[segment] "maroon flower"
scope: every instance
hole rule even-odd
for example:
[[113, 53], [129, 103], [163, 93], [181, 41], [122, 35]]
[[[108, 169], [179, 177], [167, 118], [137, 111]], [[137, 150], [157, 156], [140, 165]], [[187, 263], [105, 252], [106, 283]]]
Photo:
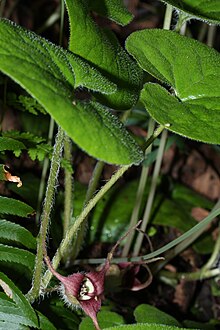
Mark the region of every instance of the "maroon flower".
[[104, 289], [104, 281], [106, 272], [109, 268], [109, 260], [107, 260], [105, 264], [100, 271], [92, 271], [84, 274], [82, 273], [75, 273], [66, 277], [61, 275], [54, 270], [48, 257], [45, 257], [45, 261], [49, 269], [56, 278], [59, 279], [62, 284], [62, 292], [65, 300], [71, 305], [77, 306], [81, 306], [83, 310], [92, 320], [97, 330], [100, 330], [97, 319], [97, 314], [101, 307], [101, 300], [103, 295]]
[[[143, 289], [150, 285], [152, 281], [152, 275], [147, 265], [143, 262], [137, 263], [127, 262], [117, 264], [112, 264], [107, 271], [107, 284], [111, 289], [111, 291], [117, 291], [123, 289], [134, 291], [138, 291]], [[110, 281], [108, 281], [109, 277]]]

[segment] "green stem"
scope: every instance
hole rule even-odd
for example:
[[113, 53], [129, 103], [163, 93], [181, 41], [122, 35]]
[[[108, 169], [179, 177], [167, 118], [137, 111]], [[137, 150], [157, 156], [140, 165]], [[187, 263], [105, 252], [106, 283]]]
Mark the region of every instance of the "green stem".
[[[217, 239], [215, 243], [215, 245], [211, 255], [209, 259], [202, 269], [202, 271], [205, 271], [211, 268], [215, 263], [219, 257], [220, 249], [220, 223], [219, 226], [219, 231]], [[220, 208], [220, 200], [218, 200], [218, 201], [214, 207], [213, 210]]]
[[52, 208], [55, 191], [60, 164], [63, 145], [64, 131], [59, 127], [54, 148], [53, 153], [48, 181], [46, 192], [41, 219], [41, 225], [38, 238], [37, 254], [36, 256], [32, 287], [30, 291], [27, 294], [27, 298], [32, 302], [39, 296], [41, 284], [41, 280], [43, 264], [43, 255], [49, 223], [50, 219], [51, 209]]
[[167, 5], [166, 9], [165, 14], [163, 25], [163, 29], [169, 30], [170, 28], [170, 26], [172, 18], [172, 13], [173, 9], [171, 5]]
[[206, 270], [203, 274], [201, 270], [196, 272], [188, 273], [172, 273], [168, 271], [164, 270], [160, 271], [158, 275], [158, 277], [162, 280], [167, 283], [168, 282], [167, 279], [179, 281], [180, 280], [193, 281], [200, 280], [204, 280], [210, 278], [215, 277], [220, 275], [220, 268], [215, 268], [210, 270]]
[[[84, 204], [84, 208], [86, 205], [92, 197], [98, 186], [99, 180], [104, 166], [104, 162], [98, 161], [93, 172], [92, 177], [90, 181], [85, 200]], [[75, 239], [73, 243], [73, 247], [71, 247], [72, 251], [71, 259], [73, 259], [74, 260], [77, 256], [83, 244], [83, 242], [85, 238], [87, 226], [87, 218], [85, 218], [77, 232]]]
[[[162, 134], [161, 138], [158, 152], [154, 170], [151, 183], [149, 194], [144, 214], [143, 219], [141, 226], [141, 230], [144, 231], [146, 230], [150, 217], [152, 207], [156, 190], [158, 178], [162, 162], [163, 156], [164, 151], [167, 138], [167, 132], [165, 129]], [[143, 241], [143, 237], [144, 237], [142, 233], [139, 233], [139, 234], [135, 243], [133, 254], [134, 256], [138, 255]]]
[[60, 24], [59, 39], [59, 45], [62, 46], [63, 35], [64, 31], [64, 22], [65, 8], [64, 1], [61, 0], [60, 11]]
[[[52, 261], [53, 268], [56, 269], [58, 266], [62, 257], [67, 250], [69, 245], [77, 231], [90, 212], [95, 206], [98, 202], [105, 194], [122, 176], [131, 166], [130, 165], [120, 167], [116, 173], [112, 175], [111, 179], [104, 185], [88, 203], [82, 211], [80, 215], [79, 215], [74, 223], [68, 231], [65, 237], [62, 241]], [[149, 139], [146, 143], [146, 147], [149, 147], [150, 145], [164, 129], [164, 128], [169, 126], [169, 123], [164, 126], [162, 125], [157, 128]], [[43, 277], [42, 283], [44, 288], [46, 288], [52, 276], [51, 271], [47, 270]]]
[[217, 29], [218, 28], [214, 25], [212, 25], [208, 27], [208, 31], [207, 40], [206, 44], [211, 47], [213, 47], [215, 37]]
[[[124, 166], [119, 168], [119, 169], [111, 178], [98, 192], [89, 202], [78, 217], [74, 223], [68, 231], [65, 237], [62, 241], [52, 261], [52, 265], [55, 270], [57, 268], [59, 264], [63, 254], [68, 250], [69, 244], [72, 240], [77, 231], [90, 212], [94, 207], [97, 203], [114, 184], [128, 169], [131, 166], [127, 165], [129, 166]], [[44, 274], [43, 281], [42, 280], [44, 288], [46, 288], [52, 276], [52, 272], [48, 271]]]
[[[141, 205], [145, 188], [148, 176], [149, 168], [149, 166], [143, 166], [142, 169], [138, 187], [134, 206], [130, 221], [129, 227], [131, 228], [137, 223]], [[126, 257], [128, 254], [135, 234], [134, 230], [133, 232], [132, 230], [127, 238], [127, 239], [122, 252], [122, 257]], [[151, 136], [153, 132], [155, 124], [154, 120], [150, 118], [148, 128], [148, 135]], [[152, 144], [151, 144], [145, 153], [145, 159], [150, 152], [151, 152], [152, 148]]]
[[[155, 251], [145, 255], [136, 257], [126, 258], [114, 258], [112, 259], [112, 263], [131, 262], [138, 262], [147, 261], [151, 259], [159, 256], [163, 253], [167, 251], [181, 243], [190, 237], [195, 235], [198, 232], [204, 231], [204, 230], [213, 220], [216, 216], [220, 215], [220, 208], [214, 210], [205, 218], [200, 222], [197, 224], [192, 228], [174, 240], [163, 246]], [[104, 262], [106, 260], [103, 258], [98, 258], [96, 259], [89, 259], [79, 260], [75, 261], [75, 264], [100, 264]], [[162, 261], [159, 262], [163, 262], [163, 259]]]
[[[41, 178], [38, 195], [38, 199], [36, 213], [36, 222], [38, 225], [39, 221], [41, 212], [41, 205], [44, 193], [47, 173], [49, 166], [49, 158], [47, 157], [44, 159], [42, 171]], [[55, 122], [54, 121], [51, 117], [50, 120], [49, 129], [47, 143], [50, 145], [52, 145], [52, 141], [54, 129]]]
[[181, 33], [181, 30], [183, 26], [187, 21], [188, 19], [189, 21], [190, 17], [188, 14], [181, 12], [179, 12], [179, 15], [177, 23], [175, 28], [175, 32], [182, 34], [184, 33]]
[[95, 167], [93, 172], [92, 177], [90, 180], [89, 185], [86, 196], [84, 204], [84, 206], [88, 203], [91, 198], [92, 200], [93, 195], [97, 188], [99, 183], [100, 177], [102, 173], [104, 166], [104, 162], [100, 161], [98, 161]]
[[[70, 226], [72, 216], [73, 202], [73, 182], [72, 173], [67, 169], [65, 169], [65, 175], [64, 184], [65, 188], [64, 195], [64, 210], [63, 231], [63, 236], [65, 236]], [[64, 137], [64, 158], [69, 162], [71, 162], [72, 158], [71, 150], [72, 146], [72, 143], [70, 139], [66, 134]]]
[[[149, 195], [147, 203], [143, 221], [141, 227], [142, 230], [145, 230], [149, 219], [152, 206], [156, 189], [157, 181], [162, 160], [163, 153], [166, 141], [167, 133], [168, 132], [164, 131], [161, 140], [156, 162], [152, 181]], [[172, 9], [173, 9], [171, 5], [167, 5], [164, 20], [163, 28], [165, 29], [169, 29], [170, 27], [172, 16]], [[133, 255], [138, 255], [143, 239], [143, 234], [139, 233], [136, 240], [134, 248]], [[123, 256], [127, 255], [129, 249], [134, 235], [134, 231], [128, 239], [128, 243], [125, 246], [124, 250], [123, 251]], [[132, 216], [138, 217], [139, 210], [142, 197], [137, 203], [138, 209], [135, 208], [133, 212]], [[146, 178], [148, 171], [148, 169], [145, 169], [146, 173], [143, 173], [143, 177], [144, 178], [146, 182], [145, 176]], [[142, 189], [142, 185], [141, 187], [139, 186], [138, 192], [139, 194], [139, 189]], [[135, 221], [134, 217], [131, 221]]]

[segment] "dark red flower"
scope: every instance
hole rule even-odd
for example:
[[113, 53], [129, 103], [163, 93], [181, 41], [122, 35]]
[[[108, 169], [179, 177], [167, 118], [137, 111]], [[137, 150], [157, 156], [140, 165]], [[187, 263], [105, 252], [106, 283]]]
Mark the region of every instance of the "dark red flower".
[[[125, 263], [113, 264], [112, 264], [108, 270], [106, 276], [111, 278], [111, 285], [110, 283], [111, 290], [117, 291], [123, 289], [127, 289], [133, 291], [138, 291], [143, 289], [150, 285], [152, 281], [152, 275], [149, 269], [146, 264], [142, 262], [141, 263], [123, 262]], [[115, 285], [117, 287], [114, 287], [114, 283]]]
[[52, 266], [48, 257], [45, 257], [45, 260], [49, 269], [56, 278], [59, 279], [63, 286], [62, 292], [66, 301], [71, 305], [76, 305], [80, 306], [83, 310], [92, 320], [97, 330], [100, 330], [97, 319], [97, 314], [101, 307], [101, 300], [103, 295], [104, 289], [104, 283], [106, 271], [109, 269], [109, 261], [107, 260], [105, 264], [100, 271], [92, 271], [84, 274], [82, 273], [75, 273], [66, 277], [61, 275], [54, 270]]

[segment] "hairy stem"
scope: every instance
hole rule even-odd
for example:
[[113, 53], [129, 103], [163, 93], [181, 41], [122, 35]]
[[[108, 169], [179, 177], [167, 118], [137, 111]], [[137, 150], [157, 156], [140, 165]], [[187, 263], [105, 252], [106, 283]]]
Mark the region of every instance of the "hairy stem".
[[[80, 215], [79, 215], [74, 223], [68, 231], [65, 237], [62, 241], [52, 261], [53, 268], [56, 269], [59, 264], [63, 254], [67, 251], [69, 244], [72, 240], [77, 231], [90, 212], [95, 206], [98, 202], [105, 194], [122, 176], [130, 167], [130, 165], [120, 167], [116, 173], [112, 175], [111, 179], [104, 185], [88, 203], [82, 211]], [[157, 128], [151, 136], [146, 143], [146, 148], [150, 146], [157, 137], [164, 129], [164, 128], [169, 126], [169, 124], [164, 125], [166, 126], [161, 125]], [[43, 277], [42, 284], [44, 288], [46, 288], [52, 276], [52, 274], [47, 270]]]
[[[49, 158], [47, 157], [44, 159], [42, 171], [41, 178], [38, 195], [37, 209], [36, 212], [36, 223], [38, 224], [39, 222], [41, 210], [41, 205], [44, 193], [45, 187], [46, 177], [49, 166]], [[47, 143], [50, 145], [52, 144], [52, 140], [53, 136], [54, 128], [55, 123], [53, 118], [50, 118], [49, 130], [48, 135]]]
[[[131, 166], [124, 166], [119, 168], [119, 169], [111, 178], [98, 192], [89, 202], [78, 217], [66, 234], [65, 238], [62, 241], [52, 261], [52, 265], [55, 270], [58, 266], [62, 257], [62, 256], [68, 248], [70, 243], [85, 219], [97, 203], [113, 185], [128, 169]], [[44, 274], [43, 280], [43, 284], [44, 288], [46, 288], [52, 276], [52, 274], [48, 271]]]
[[[64, 183], [65, 187], [64, 196], [64, 210], [63, 231], [63, 236], [65, 236], [70, 226], [71, 222], [73, 205], [73, 182], [72, 173], [67, 169], [65, 169], [65, 176]], [[72, 143], [70, 139], [67, 135], [65, 135], [64, 140], [64, 158], [69, 162], [71, 162], [72, 158], [71, 151]]]
[[41, 280], [43, 264], [43, 255], [46, 238], [47, 233], [50, 219], [51, 210], [56, 187], [57, 179], [59, 171], [60, 164], [63, 145], [64, 131], [59, 127], [53, 151], [53, 154], [51, 162], [50, 170], [45, 197], [41, 219], [41, 224], [38, 239], [37, 253], [35, 262], [35, 266], [33, 278], [32, 286], [31, 290], [27, 294], [27, 298], [32, 302], [39, 296], [41, 284]]

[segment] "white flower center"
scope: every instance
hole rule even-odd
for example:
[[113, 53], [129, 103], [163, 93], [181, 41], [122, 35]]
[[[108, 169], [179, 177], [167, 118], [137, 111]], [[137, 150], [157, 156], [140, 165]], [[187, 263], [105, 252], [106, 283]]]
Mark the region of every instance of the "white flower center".
[[92, 297], [93, 292], [94, 294], [95, 289], [93, 284], [90, 279], [89, 279], [85, 277], [85, 279], [83, 280], [81, 288], [80, 287], [79, 298], [81, 300], [90, 300]]

